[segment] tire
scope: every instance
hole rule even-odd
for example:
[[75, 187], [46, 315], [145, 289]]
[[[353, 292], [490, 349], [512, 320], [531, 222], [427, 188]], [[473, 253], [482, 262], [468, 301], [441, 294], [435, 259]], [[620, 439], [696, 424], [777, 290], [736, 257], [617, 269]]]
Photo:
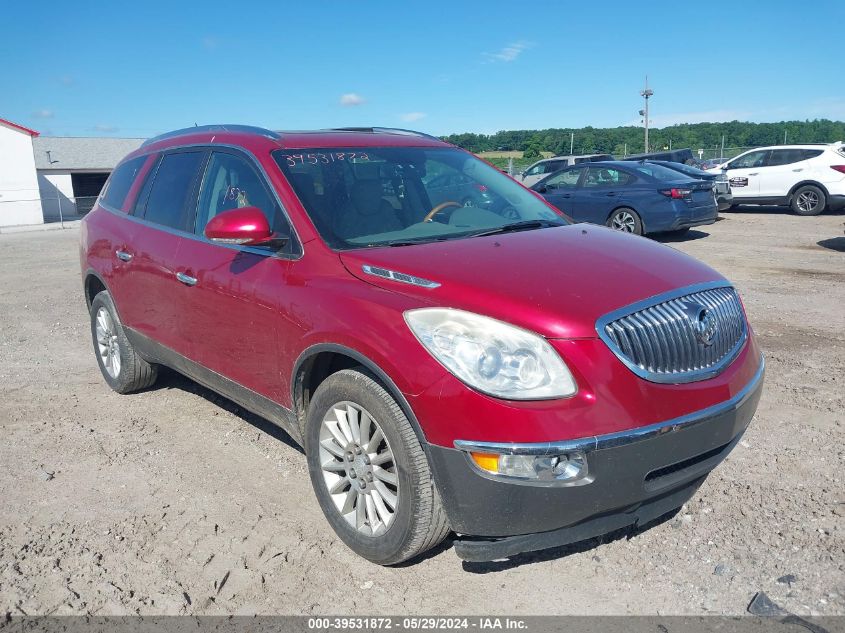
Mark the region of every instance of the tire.
[[827, 203], [825, 194], [819, 187], [812, 185], [805, 185], [798, 188], [793, 194], [790, 206], [793, 212], [799, 215], [808, 216], [819, 215], [825, 210]]
[[147, 388], [153, 385], [157, 378], [158, 365], [150, 364], [139, 356], [127, 338], [117, 315], [112, 298], [106, 290], [96, 295], [92, 303], [90, 312], [92, 341], [99, 367], [106, 382], [116, 392], [124, 394]]
[[607, 226], [614, 229], [639, 235], [643, 235], [643, 225], [639, 215], [633, 209], [626, 207], [622, 207], [613, 211], [607, 221]]
[[[355, 553], [376, 564], [394, 565], [412, 558], [439, 544], [449, 533], [450, 527], [433, 481], [426, 456], [410, 423], [396, 402], [374, 376], [362, 368], [341, 370], [327, 377], [317, 389], [310, 403], [306, 417], [305, 446], [312, 485], [324, 515], [335, 532]], [[377, 445], [358, 446], [365, 433], [375, 441], [376, 428], [384, 435]], [[349, 417], [360, 421], [356, 437], [352, 430], [357, 424], [349, 424]], [[342, 449], [337, 435], [345, 441]], [[393, 497], [392, 516], [389, 498]], [[366, 449], [356, 454], [356, 448]], [[373, 423], [367, 422], [365, 413]]]

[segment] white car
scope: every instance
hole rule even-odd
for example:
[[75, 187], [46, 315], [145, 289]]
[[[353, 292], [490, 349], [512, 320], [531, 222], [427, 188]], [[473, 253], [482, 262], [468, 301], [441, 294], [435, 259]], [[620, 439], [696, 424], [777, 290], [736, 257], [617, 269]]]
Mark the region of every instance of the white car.
[[613, 160], [612, 156], [608, 154], [591, 154], [587, 155], [581, 155], [559, 156], [538, 161], [533, 164], [521, 173], [512, 176], [526, 187], [530, 187], [537, 182], [552, 173], [569, 166], [583, 162], [592, 162], [606, 160]]
[[729, 181], [733, 197], [733, 204], [788, 205], [798, 215], [818, 215], [828, 208], [835, 210], [845, 206], [845, 144], [839, 142], [830, 144], [785, 145], [759, 148], [745, 152], [721, 165], [707, 170], [712, 173], [725, 172]]

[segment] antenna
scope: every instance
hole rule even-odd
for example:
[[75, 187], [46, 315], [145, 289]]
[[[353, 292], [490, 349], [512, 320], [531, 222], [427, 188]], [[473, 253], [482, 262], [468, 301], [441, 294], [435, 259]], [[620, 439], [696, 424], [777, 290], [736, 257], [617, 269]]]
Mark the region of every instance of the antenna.
[[646, 74], [645, 81], [645, 87], [639, 94], [645, 99], [645, 105], [644, 109], [639, 111], [639, 114], [645, 118], [643, 118], [644, 124], [644, 143], [645, 153], [649, 153], [649, 98], [655, 93], [648, 86], [648, 78]]

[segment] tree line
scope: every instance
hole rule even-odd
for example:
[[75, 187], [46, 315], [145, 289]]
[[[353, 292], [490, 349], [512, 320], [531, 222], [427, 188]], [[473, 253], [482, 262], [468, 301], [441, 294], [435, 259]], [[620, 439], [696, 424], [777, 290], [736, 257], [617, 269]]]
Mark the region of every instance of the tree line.
[[[713, 150], [721, 147], [724, 138], [724, 147], [748, 147], [781, 144], [785, 142], [791, 144], [845, 141], [845, 121], [816, 120], [763, 123], [740, 122], [683, 124], [649, 129], [649, 146], [652, 151], [670, 147]], [[475, 153], [490, 151], [523, 151], [527, 157], [538, 156], [541, 152], [551, 152], [556, 155], [569, 154], [574, 133], [573, 154], [606, 153], [617, 155], [644, 152], [644, 136], [642, 126], [624, 126], [614, 128], [553, 128], [541, 130], [517, 130], [501, 131], [491, 135], [468, 133], [447, 135], [445, 140]]]

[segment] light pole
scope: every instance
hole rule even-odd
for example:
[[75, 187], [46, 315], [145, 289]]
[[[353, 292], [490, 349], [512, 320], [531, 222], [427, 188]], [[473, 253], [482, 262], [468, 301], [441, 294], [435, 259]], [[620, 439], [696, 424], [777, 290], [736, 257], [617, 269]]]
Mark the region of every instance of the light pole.
[[649, 128], [649, 98], [654, 94], [652, 90], [648, 88], [647, 76], [646, 75], [645, 88], [640, 93], [645, 100], [645, 105], [644, 110], [640, 110], [640, 115], [644, 116], [644, 141], [645, 153], [648, 153], [649, 149], [649, 140], [648, 136]]

